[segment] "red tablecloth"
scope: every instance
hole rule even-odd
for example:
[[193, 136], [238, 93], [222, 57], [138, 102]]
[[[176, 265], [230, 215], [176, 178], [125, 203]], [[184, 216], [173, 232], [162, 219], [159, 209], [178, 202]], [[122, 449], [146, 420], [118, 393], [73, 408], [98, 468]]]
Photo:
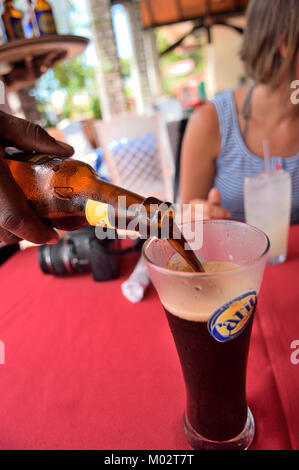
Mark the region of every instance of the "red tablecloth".
[[[182, 420], [184, 405], [184, 386], [174, 345], [162, 308], [152, 287], [148, 290], [145, 300], [135, 306], [123, 298], [120, 291], [120, 284], [128, 273], [123, 272], [122, 279], [101, 284], [93, 282], [89, 275], [63, 279], [43, 275], [38, 266], [36, 249], [31, 249], [13, 256], [0, 270], [0, 340], [5, 344], [6, 364], [0, 366], [0, 449], [85, 449], [128, 450], [147, 449], [177, 450], [190, 449], [183, 435]], [[251, 449], [299, 449], [299, 366], [291, 363], [291, 343], [299, 338], [299, 226], [291, 229], [290, 254], [288, 262], [280, 266], [267, 266], [253, 332], [248, 373], [248, 400], [256, 420], [256, 436]], [[131, 269], [137, 258], [131, 254], [128, 258]]]

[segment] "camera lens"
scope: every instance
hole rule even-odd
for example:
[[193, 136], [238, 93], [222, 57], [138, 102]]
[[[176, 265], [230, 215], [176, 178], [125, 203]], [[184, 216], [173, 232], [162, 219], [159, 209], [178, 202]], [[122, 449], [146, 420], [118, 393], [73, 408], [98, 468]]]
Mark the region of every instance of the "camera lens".
[[43, 273], [59, 276], [68, 276], [76, 274], [92, 273], [94, 280], [98, 281], [102, 281], [116, 278], [118, 274], [118, 264], [115, 256], [120, 254], [113, 249], [115, 243], [115, 239], [99, 240], [95, 238], [95, 230], [91, 227], [84, 228], [73, 232], [67, 232], [65, 236], [55, 245], [45, 245], [40, 247], [38, 253], [39, 264]]
[[42, 270], [45, 274], [53, 274], [59, 276], [64, 276], [75, 273], [74, 267], [77, 261], [73, 243], [72, 240], [66, 238], [61, 240], [55, 245], [45, 245], [40, 247], [38, 254], [39, 263]]

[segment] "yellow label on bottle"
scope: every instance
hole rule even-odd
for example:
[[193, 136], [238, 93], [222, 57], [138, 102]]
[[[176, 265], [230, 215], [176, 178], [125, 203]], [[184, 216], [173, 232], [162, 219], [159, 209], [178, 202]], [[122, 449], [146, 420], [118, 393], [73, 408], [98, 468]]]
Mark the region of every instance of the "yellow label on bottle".
[[22, 162], [24, 162], [36, 164], [42, 164], [54, 160], [60, 162], [62, 161], [62, 158], [54, 155], [44, 154], [31, 154], [20, 152], [13, 152], [7, 151], [5, 157], [6, 159]]
[[28, 161], [31, 163], [41, 163], [46, 161], [50, 159], [51, 157], [49, 155], [45, 154], [33, 154]]
[[104, 203], [92, 200], [88, 200], [85, 208], [85, 212], [86, 218], [89, 224], [93, 226], [98, 226], [110, 228], [114, 229], [115, 228], [111, 223], [109, 219], [109, 205]]
[[25, 32], [24, 34], [23, 24], [21, 18], [17, 18], [11, 17], [10, 20], [11, 28], [13, 35], [14, 36], [10, 39], [21, 39], [25, 38]]
[[50, 11], [38, 11], [36, 12], [36, 16], [38, 23], [41, 35], [48, 34], [55, 34], [56, 32], [56, 28], [54, 20], [53, 15]]

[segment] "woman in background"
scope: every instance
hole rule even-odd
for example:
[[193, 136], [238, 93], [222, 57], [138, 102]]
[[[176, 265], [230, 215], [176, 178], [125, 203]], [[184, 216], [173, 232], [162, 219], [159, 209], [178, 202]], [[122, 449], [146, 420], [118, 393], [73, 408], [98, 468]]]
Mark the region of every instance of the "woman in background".
[[297, 95], [291, 85], [299, 76], [299, 0], [250, 0], [247, 12], [247, 23], [241, 57], [244, 62], [247, 74], [253, 80], [252, 84], [235, 91], [224, 92], [195, 112], [188, 125], [183, 143], [180, 188], [181, 203], [204, 203], [204, 218], [224, 219], [228, 218], [244, 221], [244, 206], [243, 193], [244, 179], [247, 175], [264, 171], [263, 141], [268, 139], [272, 156], [271, 161], [271, 169], [282, 168], [291, 174], [293, 187], [292, 206], [292, 223], [299, 223], [299, 107], [293, 98]]

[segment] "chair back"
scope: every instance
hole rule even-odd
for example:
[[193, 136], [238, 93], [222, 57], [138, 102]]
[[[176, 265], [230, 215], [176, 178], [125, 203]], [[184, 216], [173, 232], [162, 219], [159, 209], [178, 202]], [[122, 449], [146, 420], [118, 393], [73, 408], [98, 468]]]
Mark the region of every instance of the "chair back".
[[74, 147], [75, 151], [73, 158], [82, 161], [91, 165], [95, 166], [97, 158], [97, 151], [94, 149], [86, 135], [82, 123], [78, 121], [64, 120], [58, 126], [59, 129], [63, 136], [64, 141], [70, 145]]
[[129, 190], [145, 196], [154, 196], [162, 200], [173, 201], [174, 159], [166, 126], [160, 114], [150, 116], [128, 115], [120, 116], [109, 121], [94, 121], [94, 127], [95, 137], [97, 145], [103, 148], [103, 155], [109, 169], [109, 173], [113, 183]]

